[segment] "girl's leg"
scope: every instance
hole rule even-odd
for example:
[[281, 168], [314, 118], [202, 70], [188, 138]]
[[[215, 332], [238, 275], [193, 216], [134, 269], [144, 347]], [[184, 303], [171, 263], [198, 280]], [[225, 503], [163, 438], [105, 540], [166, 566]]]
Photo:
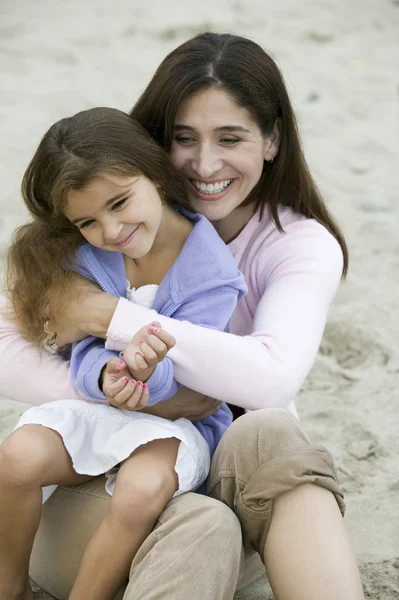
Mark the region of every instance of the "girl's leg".
[[[123, 600], [202, 600], [210, 598], [214, 600], [232, 600], [243, 563], [241, 525], [232, 510], [218, 500], [197, 493], [186, 493], [173, 498], [167, 505], [150, 534], [146, 539], [135, 556], [130, 571], [130, 580]], [[32, 578], [53, 596], [61, 600], [67, 599], [77, 574], [81, 556], [81, 548], [86, 547], [93, 532], [107, 513], [111, 498], [104, 490], [104, 478], [100, 477], [87, 484], [76, 487], [59, 487], [43, 508], [43, 518], [36, 538], [31, 565]], [[61, 554], [64, 560], [59, 560]]]
[[359, 573], [347, 530], [340, 511], [343, 507], [342, 495], [337, 481], [332, 458], [322, 446], [312, 446], [301, 429], [299, 422], [287, 411], [280, 409], [264, 409], [247, 414], [235, 421], [223, 436], [214, 456], [207, 490], [211, 496], [223, 501], [235, 511], [241, 522], [245, 547], [258, 551], [263, 560], [276, 600], [341, 600], [345, 598], [364, 600]]
[[76, 484], [88, 481], [89, 477], [76, 474], [72, 467], [71, 460], [65, 449], [61, 438], [56, 432], [37, 425], [26, 425], [10, 435], [0, 447], [0, 598], [10, 600], [24, 600], [32, 597], [28, 581], [29, 560], [34, 538], [40, 521], [42, 496], [41, 486], [53, 484]]
[[178, 488], [178, 479], [174, 468], [180, 441], [175, 438], [170, 438], [153, 441], [137, 449], [123, 464], [118, 472], [114, 493], [112, 497], [108, 514], [98, 527], [91, 538], [84, 554], [76, 581], [72, 589], [70, 600], [108, 600], [113, 598], [122, 584], [127, 581], [130, 567], [133, 557], [152, 530], [163, 509]]

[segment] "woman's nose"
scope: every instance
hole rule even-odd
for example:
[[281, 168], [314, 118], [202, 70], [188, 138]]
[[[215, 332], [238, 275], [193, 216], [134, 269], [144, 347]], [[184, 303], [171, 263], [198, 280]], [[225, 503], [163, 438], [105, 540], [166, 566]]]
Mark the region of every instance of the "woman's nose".
[[215, 174], [222, 169], [223, 163], [220, 156], [218, 152], [208, 147], [203, 148], [199, 149], [197, 154], [193, 157], [192, 162], [192, 167], [195, 172], [200, 180], [208, 180]]

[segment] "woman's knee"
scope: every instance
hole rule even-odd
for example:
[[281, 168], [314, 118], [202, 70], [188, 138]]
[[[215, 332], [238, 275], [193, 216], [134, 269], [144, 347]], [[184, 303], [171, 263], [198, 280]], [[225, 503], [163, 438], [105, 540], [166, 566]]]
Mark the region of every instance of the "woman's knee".
[[310, 442], [302, 429], [298, 420], [287, 410], [279, 408], [268, 408], [254, 411], [242, 416], [233, 423], [224, 435], [217, 451], [219, 453], [231, 454], [232, 459], [237, 458], [242, 454], [251, 461], [260, 462], [277, 457], [290, 452], [309, 446]]
[[42, 427], [35, 425], [26, 425], [15, 431], [7, 438], [4, 441], [0, 447], [0, 478], [4, 484], [20, 487], [40, 484], [41, 479], [44, 477], [51, 461], [51, 453], [41, 434]]
[[202, 515], [203, 528], [204, 534], [209, 531], [210, 539], [221, 539], [225, 545], [235, 551], [241, 552], [242, 544], [242, 535], [240, 523], [236, 515], [227, 505], [220, 501], [212, 498], [207, 499], [213, 503], [208, 503]]

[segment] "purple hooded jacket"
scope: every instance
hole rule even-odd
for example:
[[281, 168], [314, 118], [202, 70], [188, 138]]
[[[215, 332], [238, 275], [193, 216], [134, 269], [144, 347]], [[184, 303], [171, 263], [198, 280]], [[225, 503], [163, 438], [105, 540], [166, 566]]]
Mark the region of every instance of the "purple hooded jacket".
[[[168, 271], [158, 288], [152, 308], [160, 314], [218, 330], [226, 330], [238, 299], [248, 291], [243, 277], [237, 268], [234, 258], [209, 221], [204, 216], [178, 209], [194, 222], [194, 226], [175, 262]], [[71, 357], [71, 378], [73, 385], [88, 397], [96, 401], [108, 402], [98, 384], [101, 370], [110, 359], [119, 356], [117, 352], [106, 349], [104, 339], [89, 337], [73, 345]], [[85, 277], [95, 282], [105, 291], [118, 297], [126, 297], [127, 283], [123, 255], [117, 252], [106, 251], [85, 243], [77, 250], [75, 270]], [[167, 357], [156, 366], [152, 375], [146, 382], [149, 388], [149, 406], [168, 399], [174, 395], [181, 386], [174, 378], [174, 367], [171, 358]], [[194, 424], [207, 441], [212, 454], [225, 430], [232, 423], [232, 413], [224, 402], [217, 413]]]

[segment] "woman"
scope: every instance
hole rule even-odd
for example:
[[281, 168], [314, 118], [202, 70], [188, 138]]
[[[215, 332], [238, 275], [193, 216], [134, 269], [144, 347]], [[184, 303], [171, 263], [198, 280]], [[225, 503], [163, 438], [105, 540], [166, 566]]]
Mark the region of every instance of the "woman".
[[[347, 250], [342, 236], [323, 203], [305, 164], [290, 102], [281, 76], [274, 62], [253, 42], [236, 36], [203, 34], [177, 48], [165, 59], [131, 113], [167, 151], [185, 178], [191, 205], [210, 219], [232, 252], [249, 288], [248, 295], [239, 303], [227, 333], [206, 330], [191, 324], [172, 320], [141, 307], [132, 307], [114, 297], [77, 285], [79, 299], [50, 324], [59, 345], [91, 335], [107, 338], [108, 348], [121, 350], [139, 328], [157, 319], [178, 341], [170, 353], [178, 380], [199, 394], [183, 389], [174, 399], [145, 410], [169, 418], [202, 418], [215, 411], [221, 399], [243, 409], [266, 409], [243, 416], [228, 429], [214, 455], [206, 496], [188, 494], [170, 501], [156, 526], [136, 555], [124, 599], [231, 599], [244, 569], [244, 553], [260, 554], [277, 600], [364, 598], [358, 571], [341, 513], [342, 497], [330, 455], [324, 448], [311, 446], [294, 415], [294, 398], [314, 361], [324, 328], [329, 305], [347, 265]], [[58, 490], [48, 505], [34, 555], [32, 575], [40, 582], [40, 569], [46, 568], [46, 586], [59, 598], [66, 597], [73, 580], [78, 560], [68, 555], [68, 543], [81, 548], [103, 514], [106, 499], [98, 498], [98, 488], [89, 485], [82, 490]], [[13, 382], [23, 374], [30, 384], [17, 399], [36, 403], [75, 396], [68, 383], [68, 367], [55, 357], [40, 358], [34, 350], [20, 339], [12, 320], [2, 325], [2, 356], [8, 376], [1, 393], [13, 398]]]

